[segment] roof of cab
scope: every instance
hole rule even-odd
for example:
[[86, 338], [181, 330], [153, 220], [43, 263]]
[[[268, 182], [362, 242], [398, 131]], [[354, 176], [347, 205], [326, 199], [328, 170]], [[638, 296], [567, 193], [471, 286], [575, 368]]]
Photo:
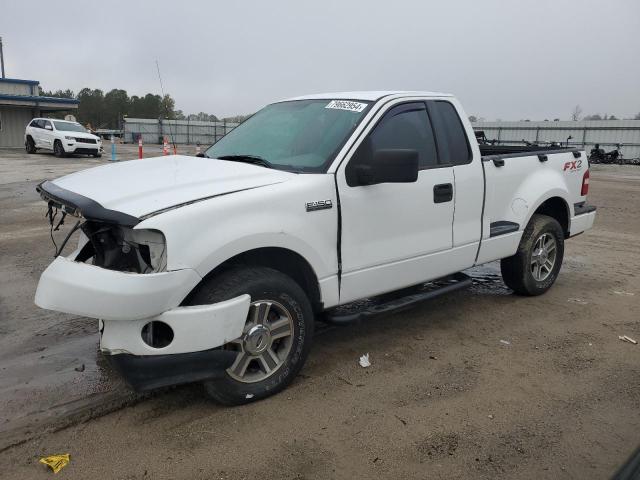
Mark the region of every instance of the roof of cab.
[[421, 91], [352, 91], [350, 92], [338, 92], [314, 94], [290, 98], [282, 101], [322, 99], [346, 99], [353, 100], [376, 101], [384, 97], [391, 96], [409, 96], [432, 97], [448, 97], [452, 96], [451, 94]]

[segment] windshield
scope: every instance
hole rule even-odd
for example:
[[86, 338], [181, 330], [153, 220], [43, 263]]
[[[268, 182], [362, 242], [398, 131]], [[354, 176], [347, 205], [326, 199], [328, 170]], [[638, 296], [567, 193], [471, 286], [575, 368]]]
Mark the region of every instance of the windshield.
[[264, 161], [266, 165], [278, 169], [301, 172], [324, 172], [339, 150], [365, 114], [371, 103], [367, 102], [325, 99], [292, 101], [273, 104], [262, 109], [233, 130], [206, 151], [206, 155], [211, 158], [230, 157], [243, 158], [250, 157]]
[[59, 121], [53, 121], [56, 130], [60, 131], [77, 132], [81, 132], [86, 133], [87, 131], [82, 125], [75, 123]]

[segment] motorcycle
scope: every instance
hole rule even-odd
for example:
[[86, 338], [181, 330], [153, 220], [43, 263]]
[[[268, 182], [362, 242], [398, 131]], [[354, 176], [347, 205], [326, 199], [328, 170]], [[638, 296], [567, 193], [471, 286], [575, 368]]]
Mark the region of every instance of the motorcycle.
[[620, 148], [620, 144], [618, 144], [616, 149], [606, 152], [600, 148], [593, 148], [590, 152], [589, 161], [594, 164], [617, 164], [621, 165], [625, 163], [622, 158], [622, 154]]

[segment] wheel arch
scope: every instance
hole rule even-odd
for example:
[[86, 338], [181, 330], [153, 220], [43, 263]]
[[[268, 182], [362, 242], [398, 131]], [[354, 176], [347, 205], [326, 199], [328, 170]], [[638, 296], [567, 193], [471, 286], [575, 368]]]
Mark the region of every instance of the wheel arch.
[[570, 219], [571, 215], [569, 206], [566, 200], [562, 196], [554, 195], [543, 200], [533, 211], [526, 224], [530, 221], [534, 214], [541, 214], [546, 215], [558, 221], [562, 228], [566, 239], [568, 238], [570, 229]]
[[311, 264], [300, 254], [287, 248], [270, 246], [251, 249], [235, 255], [223, 261], [205, 275], [201, 281], [185, 298], [181, 304], [188, 304], [188, 299], [208, 280], [231, 268], [241, 266], [256, 266], [272, 268], [292, 278], [305, 292], [308, 296], [314, 312], [322, 311], [323, 305], [319, 281], [317, 276]]

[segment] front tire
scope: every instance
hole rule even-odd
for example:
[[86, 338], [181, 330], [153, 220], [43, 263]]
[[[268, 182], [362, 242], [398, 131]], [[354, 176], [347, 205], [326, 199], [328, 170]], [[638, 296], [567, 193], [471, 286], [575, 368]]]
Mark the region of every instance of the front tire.
[[516, 255], [501, 260], [501, 271], [504, 283], [516, 293], [521, 295], [532, 296], [540, 295], [548, 290], [556, 280], [562, 264], [564, 251], [564, 232], [558, 221], [551, 217], [535, 213], [523, 233]]
[[65, 157], [66, 153], [63, 146], [61, 141], [59, 140], [55, 140], [54, 145], [54, 155], [59, 158]]
[[37, 150], [35, 143], [32, 137], [28, 136], [25, 144], [26, 150], [27, 154], [35, 154]]
[[218, 402], [227, 405], [239, 405], [262, 399], [279, 392], [290, 384], [302, 367], [311, 347], [314, 325], [313, 313], [309, 300], [300, 286], [288, 276], [274, 269], [261, 267], [239, 267], [226, 271], [204, 283], [187, 301], [188, 305], [210, 304], [230, 299], [245, 294], [251, 295], [251, 305], [242, 337], [231, 342], [223, 347], [238, 351], [234, 364], [220, 377], [203, 383], [209, 396]]

